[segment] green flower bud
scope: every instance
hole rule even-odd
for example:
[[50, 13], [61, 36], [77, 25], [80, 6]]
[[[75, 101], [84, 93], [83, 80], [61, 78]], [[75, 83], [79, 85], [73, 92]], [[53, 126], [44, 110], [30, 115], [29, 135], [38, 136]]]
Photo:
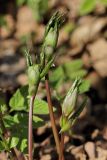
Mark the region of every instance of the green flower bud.
[[70, 131], [70, 129], [74, 124], [77, 119], [83, 110], [86, 105], [87, 99], [88, 98], [85, 98], [79, 107], [78, 107], [76, 111], [74, 111], [74, 112], [71, 116], [67, 117], [64, 115], [61, 116], [60, 121], [60, 126], [61, 128], [60, 133], [68, 131]]
[[25, 53], [24, 51], [25, 55], [27, 64], [28, 67], [33, 65], [32, 59], [30, 55], [29, 50], [26, 50], [25, 48]]
[[76, 105], [77, 100], [79, 91], [79, 87], [81, 83], [81, 80], [80, 79], [76, 79], [73, 84], [69, 91], [68, 92], [65, 98], [62, 106], [62, 110], [63, 114], [67, 117], [69, 117], [72, 113], [73, 112]]
[[49, 47], [55, 48], [57, 44], [58, 38], [58, 26], [57, 21], [54, 25], [54, 26], [51, 27], [46, 37], [45, 38], [45, 45], [47, 46], [51, 46]]
[[[41, 58], [41, 65], [42, 67], [44, 63], [44, 59], [42, 58], [45, 58], [45, 64], [46, 64], [50, 61], [53, 56], [53, 53], [56, 47], [58, 39], [59, 32], [59, 28], [62, 20], [62, 16], [58, 13], [60, 12], [56, 12], [51, 18], [48, 23], [45, 30], [44, 39], [42, 51], [40, 56]], [[43, 54], [44, 52], [45, 56]]]
[[36, 91], [40, 80], [40, 76], [39, 67], [38, 65], [33, 65], [29, 67], [28, 68], [28, 76], [29, 90], [29, 94], [31, 95], [35, 94]]

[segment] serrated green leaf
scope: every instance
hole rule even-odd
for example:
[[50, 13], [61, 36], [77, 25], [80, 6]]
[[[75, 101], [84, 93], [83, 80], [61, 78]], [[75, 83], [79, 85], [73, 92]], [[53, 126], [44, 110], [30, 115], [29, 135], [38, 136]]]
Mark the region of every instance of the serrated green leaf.
[[89, 91], [90, 86], [90, 82], [87, 80], [83, 80], [79, 88], [79, 93], [81, 94], [85, 92]]
[[79, 11], [80, 15], [84, 15], [89, 13], [93, 11], [95, 9], [96, 5], [96, 0], [82, 0]]
[[9, 104], [11, 108], [12, 112], [13, 110], [18, 111], [25, 110], [25, 112], [28, 106], [27, 95], [28, 97], [28, 86], [26, 86], [28, 85], [24, 86], [17, 90], [12, 97], [9, 102]]

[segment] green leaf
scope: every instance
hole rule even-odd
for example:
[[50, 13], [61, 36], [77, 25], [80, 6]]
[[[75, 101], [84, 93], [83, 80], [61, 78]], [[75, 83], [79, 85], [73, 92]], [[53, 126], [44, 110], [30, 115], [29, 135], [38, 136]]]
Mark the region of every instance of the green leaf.
[[0, 112], [3, 114], [7, 112], [7, 107], [5, 103], [5, 101], [2, 97], [2, 99], [0, 99]]
[[[38, 98], [36, 98], [34, 102], [34, 106], [33, 113], [36, 114], [40, 114], [41, 115], [45, 114], [49, 114], [48, 105], [46, 102]], [[55, 107], [54, 110], [55, 112]]]
[[28, 97], [28, 86], [26, 86], [28, 85], [24, 86], [17, 90], [12, 97], [9, 102], [10, 108], [11, 106], [11, 111], [16, 110], [14, 111], [19, 111], [26, 110], [28, 106], [27, 95]]
[[2, 15], [0, 15], [0, 27], [8, 27], [7, 24], [7, 22], [4, 16]]
[[81, 94], [85, 92], [89, 91], [90, 86], [90, 82], [87, 80], [83, 80], [79, 88], [79, 93]]
[[[28, 86], [24, 86], [22, 87], [16, 91], [12, 98], [10, 100], [9, 104], [11, 108], [11, 111], [21, 111], [23, 110], [27, 112], [29, 111], [29, 102], [27, 96], [28, 98]], [[34, 105], [34, 111], [33, 109], [34, 114], [47, 114], [49, 113], [47, 101], [46, 103], [45, 101], [38, 98], [35, 98]]]
[[45, 13], [47, 12], [48, 8], [48, 0], [28, 0], [27, 3], [30, 8], [31, 6], [32, 11], [33, 9], [34, 16], [37, 21], [41, 21], [42, 20]]
[[16, 2], [17, 6], [21, 6], [22, 5], [26, 2], [28, 1], [26, 0], [16, 0]]
[[20, 146], [21, 153], [22, 152], [27, 153], [27, 147], [28, 143], [27, 139], [22, 139]]
[[74, 60], [70, 62], [66, 63], [62, 66], [65, 66], [63, 67], [66, 75], [68, 76], [66, 77], [68, 77], [72, 80], [76, 79], [78, 77], [82, 78], [83, 77], [87, 74], [86, 70], [81, 68], [83, 67], [83, 63], [81, 59], [77, 59], [79, 60]]
[[83, 67], [83, 63], [81, 59], [76, 59], [78, 60], [74, 60], [64, 64], [64, 68], [67, 73], [69, 74], [78, 70], [82, 68]]
[[106, 6], [107, 6], [107, 0], [99, 0], [99, 2]]
[[69, 34], [70, 33], [72, 32], [75, 27], [75, 24], [71, 22], [66, 24], [65, 23], [64, 27], [63, 27], [65, 32]]
[[96, 0], [82, 0], [82, 3], [81, 3], [79, 11], [80, 15], [84, 15], [89, 13], [93, 11], [95, 9], [96, 5]]
[[59, 67], [55, 69], [52, 73], [50, 77], [50, 82], [52, 83], [55, 82], [53, 83], [60, 81], [58, 80], [63, 79], [64, 76], [64, 72], [62, 66], [59, 66]]
[[80, 70], [73, 72], [70, 74], [68, 74], [68, 76], [71, 80], [75, 80], [77, 77], [84, 78], [82, 77], [86, 76], [87, 72], [85, 69], [80, 69]]
[[19, 137], [14, 137], [12, 136], [9, 140], [8, 144], [10, 149], [16, 147], [19, 141]]
[[[17, 146], [17, 148], [21, 151], [25, 151], [23, 152], [27, 153], [26, 150], [27, 152], [26, 148], [27, 146], [27, 142], [28, 136], [27, 138], [28, 134], [27, 136], [28, 130], [28, 114], [26, 113], [18, 113], [13, 116], [7, 116], [7, 114], [4, 118], [4, 121], [6, 128], [10, 130], [11, 134], [13, 139], [10, 139], [9, 141], [9, 145], [11, 148], [15, 146]], [[44, 126], [44, 121], [40, 118], [36, 116], [33, 116], [33, 128], [37, 128], [42, 126], [43, 124]]]
[[6, 150], [5, 149], [4, 145], [2, 141], [0, 141], [0, 151]]

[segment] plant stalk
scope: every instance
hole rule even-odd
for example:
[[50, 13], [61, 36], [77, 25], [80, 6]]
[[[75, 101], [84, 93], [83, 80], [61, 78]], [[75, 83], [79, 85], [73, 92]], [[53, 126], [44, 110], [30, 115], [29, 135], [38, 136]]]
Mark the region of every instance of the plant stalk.
[[55, 119], [53, 111], [52, 103], [51, 98], [51, 94], [49, 84], [49, 80], [48, 73], [45, 77], [45, 85], [47, 93], [47, 98], [49, 110], [50, 117], [52, 128], [55, 141], [57, 150], [59, 156], [59, 160], [63, 160], [62, 159], [63, 156], [61, 155], [63, 155], [60, 143], [60, 138], [59, 140], [58, 132], [56, 126]]
[[28, 130], [28, 148], [29, 160], [33, 160], [33, 154], [32, 156], [33, 146], [33, 137], [32, 139], [33, 135], [33, 128], [32, 124], [33, 116], [33, 110], [34, 102], [36, 94], [32, 96], [31, 96], [30, 100], [30, 104], [29, 115]]
[[[60, 159], [65, 160], [64, 155], [63, 151], [64, 153], [64, 135], [65, 134], [61, 133], [61, 143], [60, 143], [62, 151], [62, 158]], [[62, 115], [62, 108], [59, 104], [59, 109], [58, 116], [61, 117]]]

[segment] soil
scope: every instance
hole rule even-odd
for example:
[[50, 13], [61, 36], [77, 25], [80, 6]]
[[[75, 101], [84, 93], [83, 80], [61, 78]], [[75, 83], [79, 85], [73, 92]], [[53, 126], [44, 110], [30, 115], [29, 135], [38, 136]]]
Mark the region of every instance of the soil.
[[[17, 7], [15, 1], [9, 0], [8, 2], [5, 0], [0, 2], [0, 12], [5, 18], [8, 27], [4, 26], [0, 27], [0, 96], [4, 98], [8, 104], [10, 98], [15, 91], [18, 87], [27, 84], [26, 68], [26, 64], [24, 56], [22, 51], [26, 43], [28, 48], [30, 49], [33, 57], [39, 53], [46, 24], [52, 14], [55, 10], [59, 10], [65, 13], [65, 21], [60, 31], [58, 45], [57, 47], [58, 57], [55, 62], [55, 65], [58, 66], [64, 63], [78, 58], [82, 59], [84, 65], [83, 67], [87, 72], [85, 79], [90, 80], [91, 84], [91, 88], [86, 94], [88, 97], [88, 101], [87, 105], [85, 109], [80, 116], [73, 128], [72, 136], [69, 136], [66, 132], [64, 140], [64, 150], [65, 160], [107, 160], [107, 12], [106, 7], [99, 5], [96, 8], [93, 12], [84, 16], [79, 16], [78, 10], [81, 0], [74, 0], [70, 1], [62, 0], [51, 0], [49, 3], [49, 8], [42, 20], [38, 22], [34, 19], [32, 11], [27, 5], [22, 5], [21, 7]], [[51, 124], [48, 116], [46, 116], [46, 125], [37, 129], [33, 131], [34, 139], [34, 160], [58, 160]], [[66, 32], [64, 26], [69, 23], [72, 24], [73, 28], [71, 32]], [[46, 95], [40, 91], [45, 86], [41, 84], [38, 95], [46, 100]], [[5, 152], [1, 152], [0, 155], [0, 160], [7, 160], [7, 156]], [[70, 87], [62, 85], [60, 89], [62, 93], [66, 91], [66, 87]], [[55, 112], [57, 127], [59, 131], [59, 126], [58, 122], [59, 118]], [[17, 151], [18, 155], [20, 153]]]

